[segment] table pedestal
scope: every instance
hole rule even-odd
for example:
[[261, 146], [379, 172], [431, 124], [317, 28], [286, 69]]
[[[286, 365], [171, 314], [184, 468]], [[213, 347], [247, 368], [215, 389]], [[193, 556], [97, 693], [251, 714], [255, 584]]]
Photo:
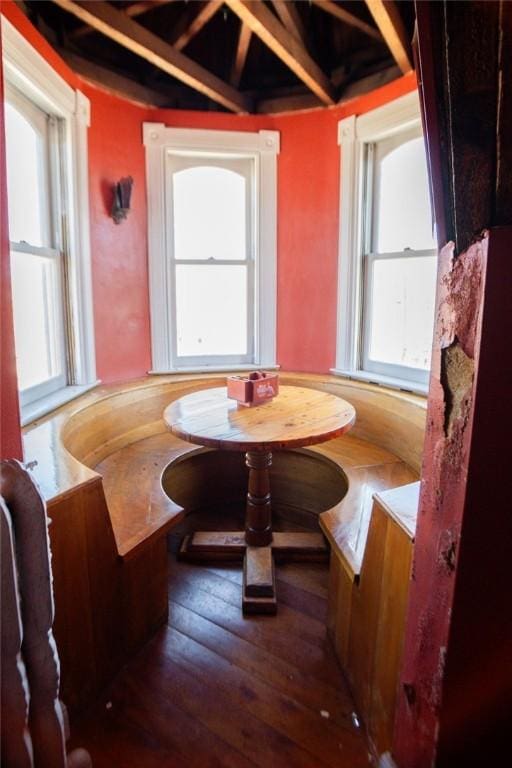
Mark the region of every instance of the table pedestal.
[[209, 560], [238, 561], [243, 559], [244, 571], [242, 604], [244, 613], [276, 613], [277, 607], [274, 566], [274, 559], [278, 562], [285, 560], [303, 560], [321, 562], [328, 560], [328, 548], [321, 533], [277, 533], [272, 531], [270, 482], [269, 469], [272, 464], [272, 453], [265, 451], [250, 451], [245, 454], [249, 472], [245, 532], [197, 532], [185, 537], [180, 552], [180, 558], [190, 561], [205, 561]]

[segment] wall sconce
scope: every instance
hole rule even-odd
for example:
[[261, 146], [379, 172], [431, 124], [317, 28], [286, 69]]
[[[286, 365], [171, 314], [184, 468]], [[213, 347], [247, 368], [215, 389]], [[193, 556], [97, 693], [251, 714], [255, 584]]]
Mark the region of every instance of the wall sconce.
[[133, 183], [133, 178], [129, 176], [120, 179], [117, 183], [113, 185], [113, 197], [112, 210], [111, 214], [116, 224], [120, 224], [121, 220], [126, 219], [130, 208], [130, 202]]

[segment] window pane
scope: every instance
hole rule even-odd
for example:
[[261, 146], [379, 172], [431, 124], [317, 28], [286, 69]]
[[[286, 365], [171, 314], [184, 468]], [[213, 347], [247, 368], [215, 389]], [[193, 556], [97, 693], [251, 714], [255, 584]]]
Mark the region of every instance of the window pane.
[[197, 166], [173, 173], [174, 255], [175, 259], [216, 259], [243, 260], [247, 259], [246, 236], [246, 180], [244, 176], [227, 169], [213, 166]]
[[58, 316], [60, 311], [59, 304], [57, 265], [52, 259], [11, 251], [11, 262], [14, 320], [18, 381], [19, 389], [23, 390], [62, 373]]
[[437, 248], [432, 235], [432, 224], [425, 151], [422, 138], [413, 139], [393, 148], [396, 144], [396, 138], [378, 142], [376, 150], [376, 168], [374, 232], [372, 250], [377, 253], [399, 252], [409, 248], [416, 250], [428, 250]]
[[[48, 234], [49, 226], [49, 205], [46, 169], [46, 135], [37, 130], [14, 106], [6, 101], [6, 133], [9, 234], [11, 241], [19, 242], [24, 241], [36, 246], [50, 245]], [[43, 113], [38, 110], [43, 118], [42, 123], [46, 127], [46, 119]]]
[[435, 256], [378, 259], [373, 261], [370, 299], [371, 317], [369, 356], [371, 360], [426, 370], [430, 368], [433, 328], [437, 260]]
[[215, 266], [187, 265], [179, 265], [176, 269], [177, 356], [238, 355], [247, 355], [247, 267], [222, 265]]

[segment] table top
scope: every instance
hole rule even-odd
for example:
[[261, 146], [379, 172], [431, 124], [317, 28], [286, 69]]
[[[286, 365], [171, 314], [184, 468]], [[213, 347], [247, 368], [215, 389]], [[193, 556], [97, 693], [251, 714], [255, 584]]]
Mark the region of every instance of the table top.
[[355, 420], [355, 409], [350, 403], [334, 395], [316, 390], [290, 386], [283, 386], [276, 397], [266, 403], [251, 407], [240, 406], [236, 401], [227, 398], [227, 387], [220, 387], [198, 391], [180, 398], [169, 405], [164, 412], [164, 420], [174, 434], [185, 440], [202, 445], [227, 450], [245, 451], [300, 447], [324, 442], [339, 436], [350, 429]]

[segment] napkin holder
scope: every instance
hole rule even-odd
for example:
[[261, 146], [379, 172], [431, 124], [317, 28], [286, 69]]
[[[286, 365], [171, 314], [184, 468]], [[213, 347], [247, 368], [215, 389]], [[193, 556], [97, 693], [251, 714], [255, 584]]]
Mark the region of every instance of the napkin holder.
[[273, 373], [262, 371], [255, 371], [246, 376], [231, 376], [227, 377], [227, 397], [235, 400], [241, 405], [248, 407], [258, 405], [269, 401], [278, 394], [279, 388], [278, 379], [278, 375]]

